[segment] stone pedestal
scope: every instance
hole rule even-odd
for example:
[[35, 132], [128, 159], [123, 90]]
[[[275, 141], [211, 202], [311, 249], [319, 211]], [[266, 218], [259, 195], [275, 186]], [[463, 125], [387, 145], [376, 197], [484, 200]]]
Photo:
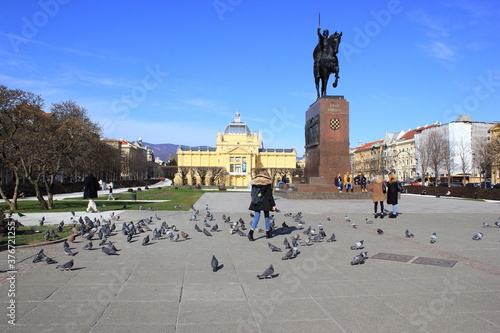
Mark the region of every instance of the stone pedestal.
[[306, 159], [306, 166], [304, 172], [308, 184], [315, 185], [332, 185], [334, 179], [339, 172], [342, 176], [345, 172], [350, 172], [349, 147], [349, 102], [342, 96], [324, 96], [311, 105], [306, 112], [305, 139], [306, 139], [305, 151]]

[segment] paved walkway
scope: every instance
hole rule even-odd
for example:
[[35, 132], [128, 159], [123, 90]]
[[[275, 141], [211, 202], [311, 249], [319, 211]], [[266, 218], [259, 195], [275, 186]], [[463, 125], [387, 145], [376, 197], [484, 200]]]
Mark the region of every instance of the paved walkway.
[[[270, 242], [282, 248], [283, 240], [297, 234], [305, 238], [301, 231], [293, 230], [297, 225], [287, 213], [302, 212], [305, 225], [316, 228], [321, 222], [328, 236], [335, 232], [337, 242], [300, 246], [301, 253], [293, 260], [281, 261], [282, 253], [271, 253], [262, 234], [258, 234], [256, 242], [249, 242], [247, 238], [229, 234], [228, 225], [222, 221], [222, 215], [230, 216], [232, 222], [242, 218], [248, 226], [251, 221], [248, 209], [249, 193], [215, 192], [204, 194], [195, 205], [204, 215], [205, 204], [215, 214], [215, 221], [222, 230], [208, 237], [194, 230], [195, 222], [203, 228], [203, 221], [189, 221], [193, 212], [165, 211], [120, 211], [120, 221], [136, 221], [157, 214], [162, 220], [154, 220], [150, 227], [154, 229], [163, 221], [191, 234], [188, 240], [177, 242], [161, 239], [141, 247], [144, 234], [127, 244], [123, 235], [117, 234], [110, 238], [121, 251], [118, 256], [104, 256], [99, 247], [91, 251], [81, 250], [85, 242], [73, 243], [75, 268], [69, 272], [56, 271], [54, 265], [36, 264], [32, 270], [16, 276], [15, 284], [0, 284], [3, 307], [0, 331], [17, 332], [274, 332], [500, 332], [500, 228], [482, 228], [482, 223], [499, 221], [500, 207], [499, 202], [484, 202], [403, 194], [400, 202], [398, 219], [374, 219], [371, 200], [308, 200], [300, 201], [275, 198], [281, 213], [274, 214], [277, 227], [285, 222], [292, 227], [289, 234], [276, 235]], [[369, 258], [364, 265], [350, 266], [350, 260], [361, 251], [350, 250], [350, 246], [362, 239], [370, 257], [383, 253], [411, 256], [412, 260], [401, 262]], [[455, 260], [453, 268], [419, 263], [424, 258]], [[16, 327], [8, 325], [7, 308], [11, 299], [15, 299]], [[255, 277], [270, 265], [274, 265], [276, 277], [262, 281]], [[61, 263], [68, 261], [60, 243], [54, 246], [54, 258]], [[212, 272], [209, 264], [214, 254], [223, 266], [218, 272]], [[478, 242], [470, 238], [480, 231], [485, 236]], [[429, 239], [432, 232], [437, 233], [437, 242], [431, 246]], [[0, 268], [5, 269], [8, 254], [4, 251]], [[346, 215], [358, 225], [356, 229], [344, 220]], [[410, 239], [403, 237], [407, 228], [416, 236]], [[15, 285], [15, 297], [9, 296], [9, 289]], [[365, 224], [365, 218], [374, 220], [374, 224]], [[377, 227], [384, 231], [383, 236], [376, 233]], [[110, 212], [102, 212], [103, 217], [108, 217]]]

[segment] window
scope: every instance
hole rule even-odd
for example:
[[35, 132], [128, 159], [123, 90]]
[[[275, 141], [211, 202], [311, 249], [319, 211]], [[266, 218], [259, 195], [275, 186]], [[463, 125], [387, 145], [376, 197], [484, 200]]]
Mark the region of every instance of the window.
[[241, 165], [240, 164], [236, 164], [235, 168], [235, 172], [241, 172]]
[[230, 157], [230, 162], [234, 162], [234, 157]]
[[234, 172], [234, 164], [230, 164], [230, 172]]

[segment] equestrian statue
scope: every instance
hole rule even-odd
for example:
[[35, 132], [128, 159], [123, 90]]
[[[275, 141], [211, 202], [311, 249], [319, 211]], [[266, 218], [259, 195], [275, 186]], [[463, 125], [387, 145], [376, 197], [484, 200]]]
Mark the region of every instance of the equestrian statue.
[[[320, 32], [322, 28], [318, 27], [317, 32], [319, 39], [319, 41], [313, 52], [314, 66], [314, 76], [318, 99], [326, 95], [326, 89], [330, 74], [335, 74], [335, 80], [332, 85], [336, 89], [339, 77], [339, 65], [337, 55], [339, 49], [339, 45], [341, 41], [342, 33], [335, 32], [335, 33], [329, 36], [329, 31], [325, 28], [322, 35]], [[321, 93], [320, 90], [320, 80], [321, 82]]]

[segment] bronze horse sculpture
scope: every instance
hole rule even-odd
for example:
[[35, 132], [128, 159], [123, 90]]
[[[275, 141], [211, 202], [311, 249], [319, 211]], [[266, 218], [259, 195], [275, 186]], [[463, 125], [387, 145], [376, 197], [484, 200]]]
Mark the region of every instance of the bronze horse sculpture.
[[[319, 42], [313, 51], [314, 67], [314, 76], [318, 99], [326, 95], [326, 89], [330, 74], [335, 74], [335, 80], [332, 85], [334, 88], [337, 87], [339, 76], [339, 65], [337, 55], [342, 34], [337, 32], [328, 37], [329, 32], [326, 28], [323, 32], [323, 35], [320, 34], [320, 28], [318, 28], [318, 32]], [[321, 82], [321, 94], [319, 88], [320, 80]]]

